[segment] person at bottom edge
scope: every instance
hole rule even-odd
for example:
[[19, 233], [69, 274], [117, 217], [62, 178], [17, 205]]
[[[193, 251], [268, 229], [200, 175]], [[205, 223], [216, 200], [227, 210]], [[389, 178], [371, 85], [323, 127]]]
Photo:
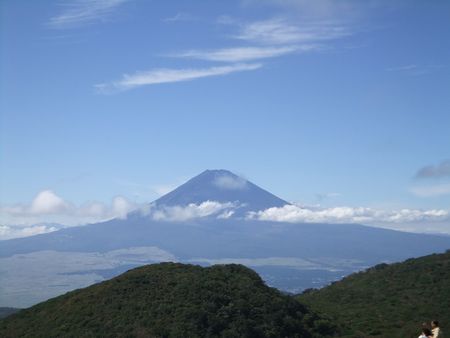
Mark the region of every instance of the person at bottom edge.
[[426, 328], [423, 328], [422, 331], [421, 335], [417, 338], [433, 338], [433, 335], [430, 329]]
[[433, 320], [432, 322], [431, 320], [431, 329], [433, 337], [434, 338], [444, 338], [443, 333], [439, 326], [439, 322], [437, 320]]

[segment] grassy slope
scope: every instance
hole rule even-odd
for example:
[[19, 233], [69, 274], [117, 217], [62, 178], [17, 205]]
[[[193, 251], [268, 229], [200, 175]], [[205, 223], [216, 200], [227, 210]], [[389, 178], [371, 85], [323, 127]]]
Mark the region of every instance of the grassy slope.
[[308, 309], [293, 299], [265, 285], [257, 274], [250, 269], [237, 265], [217, 266], [206, 268], [197, 266], [168, 263], [161, 263], [131, 270], [120, 276], [84, 289], [74, 291], [39, 304], [0, 321], [0, 337], [93, 337], [97, 336], [124, 337], [279, 337], [323, 337], [325, 332], [334, 330], [325, 321], [310, 313]]
[[435, 318], [442, 322], [445, 331], [450, 331], [450, 267], [450, 250], [445, 253], [427, 256], [416, 259], [410, 259], [404, 262], [390, 265], [382, 264], [363, 272], [354, 274], [321, 290], [309, 292], [298, 296], [297, 300], [310, 305], [312, 309], [329, 315], [332, 319], [346, 327], [343, 336], [352, 337], [418, 337], [421, 323]]

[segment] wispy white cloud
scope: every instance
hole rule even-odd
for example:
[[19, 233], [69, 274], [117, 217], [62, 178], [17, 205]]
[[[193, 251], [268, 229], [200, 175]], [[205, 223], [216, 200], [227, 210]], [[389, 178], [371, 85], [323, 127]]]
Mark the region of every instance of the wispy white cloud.
[[416, 76], [425, 75], [439, 71], [447, 67], [444, 65], [426, 65], [410, 64], [406, 64], [406, 65], [391, 67], [387, 68], [386, 70], [390, 72], [395, 72], [407, 75]]
[[[228, 38], [240, 42], [241, 46], [213, 49], [194, 49], [173, 53], [166, 56], [188, 59], [195, 59], [214, 62], [225, 62], [229, 65], [221, 66], [213, 66], [206, 68], [187, 68], [179, 69], [163, 68], [137, 72], [133, 74], [124, 74], [121, 79], [110, 82], [101, 83], [94, 86], [97, 92], [107, 94], [128, 90], [142, 86], [185, 81], [208, 77], [226, 75], [231, 73], [256, 70], [262, 67], [262, 63], [244, 63], [278, 57], [293, 53], [307, 52], [322, 49], [325, 41], [341, 38], [350, 34], [349, 30], [345, 27], [329, 21], [311, 22], [299, 24], [282, 17], [274, 18], [268, 20], [252, 22], [244, 22], [223, 16], [218, 19], [219, 23], [228, 25], [238, 32], [228, 35]], [[168, 22], [183, 20], [191, 17], [179, 12], [175, 17], [164, 19]]]
[[122, 79], [108, 83], [104, 83], [95, 85], [97, 91], [104, 94], [127, 90], [142, 86], [166, 83], [171, 83], [185, 81], [189, 81], [201, 78], [226, 75], [237, 72], [255, 70], [262, 67], [262, 64], [236, 64], [197, 69], [193, 68], [183, 69], [156, 69], [144, 72], [138, 72], [131, 75], [127, 74], [123, 75]]
[[195, 17], [188, 13], [180, 12], [179, 12], [173, 16], [165, 18], [161, 21], [168, 23], [178, 22], [183, 21], [191, 21], [195, 20]]
[[72, 2], [61, 4], [62, 9], [61, 13], [51, 18], [48, 23], [48, 26], [52, 28], [69, 28], [96, 22], [104, 21], [121, 5], [130, 0], [74, 0]]
[[308, 45], [306, 46], [286, 46], [242, 47], [228, 48], [213, 50], [191, 50], [176, 54], [172, 54], [173, 57], [197, 59], [210, 61], [227, 62], [240, 62], [278, 57], [295, 52], [307, 51], [317, 49], [317, 47], [313, 45]]
[[241, 3], [245, 6], [271, 6], [297, 17], [301, 19], [343, 20], [350, 20], [361, 19], [366, 13], [371, 12], [381, 7], [395, 7], [399, 5], [400, 1], [372, 1], [350, 0], [264, 0], [241, 0]]
[[345, 26], [330, 22], [311, 22], [299, 24], [293, 23], [288, 19], [280, 17], [262, 21], [250, 22], [244, 22], [227, 17], [219, 17], [218, 22], [222, 24], [225, 22], [228, 25], [237, 29], [237, 33], [230, 35], [231, 39], [251, 44], [250, 46], [245, 46], [233, 47], [209, 50], [191, 50], [173, 54], [169, 56], [224, 62], [239, 62], [279, 57], [296, 52], [307, 52], [320, 50], [326, 41], [334, 40], [352, 34]]
[[392, 67], [387, 68], [387, 71], [394, 71], [392, 72], [401, 71], [406, 71], [415, 70], [419, 67], [415, 64], [409, 64], [407, 65]]
[[241, 30], [234, 38], [247, 41], [273, 45], [279, 45], [304, 43], [311, 44], [316, 43], [321, 41], [332, 40], [350, 35], [350, 31], [345, 27], [332, 22], [312, 22], [300, 24], [293, 24], [283, 18], [275, 18], [269, 20], [253, 22], [241, 26]]
[[282, 207], [276, 207], [256, 212], [252, 212], [248, 214], [248, 219], [255, 219], [267, 221], [298, 223], [308, 222], [313, 223], [363, 223], [367, 224], [388, 223], [402, 223], [444, 221], [450, 221], [450, 211], [440, 209], [424, 210], [413, 209], [385, 210], [363, 207], [334, 207], [330, 208], [312, 207], [307, 207], [295, 205], [286, 205]]
[[234, 215], [235, 213], [235, 211], [233, 210], [225, 210], [225, 211], [218, 215], [217, 218], [220, 219], [228, 219]]

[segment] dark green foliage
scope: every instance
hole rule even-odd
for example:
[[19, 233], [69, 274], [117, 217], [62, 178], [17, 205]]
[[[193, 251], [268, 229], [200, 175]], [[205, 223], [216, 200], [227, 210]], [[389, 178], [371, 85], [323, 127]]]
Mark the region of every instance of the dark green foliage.
[[251, 270], [239, 265], [228, 265], [203, 268], [198, 266], [169, 263], [163, 263], [134, 269], [114, 279], [83, 289], [74, 291], [24, 310], [0, 322], [0, 337], [7, 337], [216, 337], [322, 337], [335, 332], [334, 327], [324, 320], [313, 314], [309, 310], [294, 299], [266, 286], [258, 275]]
[[327, 314], [336, 322], [344, 326], [343, 337], [417, 337], [420, 333], [422, 323], [435, 319], [439, 319], [445, 332], [450, 331], [450, 268], [450, 250], [443, 254], [437, 254], [414, 259], [410, 259], [402, 263], [389, 265], [381, 264], [362, 272], [351, 275], [338, 282], [319, 290], [311, 290], [296, 297], [300, 301], [309, 305], [313, 310]]

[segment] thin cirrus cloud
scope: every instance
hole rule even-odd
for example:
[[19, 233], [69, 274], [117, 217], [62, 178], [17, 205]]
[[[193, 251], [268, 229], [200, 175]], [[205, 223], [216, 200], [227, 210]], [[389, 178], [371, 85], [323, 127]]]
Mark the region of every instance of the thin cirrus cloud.
[[308, 51], [314, 49], [315, 45], [310, 45], [306, 46], [282, 46], [270, 47], [244, 47], [226, 48], [214, 50], [193, 50], [171, 55], [173, 57], [195, 59], [210, 61], [227, 62], [240, 62], [263, 59], [283, 56], [284, 55], [299, 51]]
[[300, 18], [304, 18], [322, 20], [352, 20], [364, 18], [367, 14], [381, 7], [397, 8], [401, 1], [372, 1], [350, 0], [278, 0], [241, 0], [242, 5], [249, 7], [262, 7], [266, 6], [273, 7], [286, 11]]
[[59, 29], [64, 28], [71, 28], [93, 23], [107, 20], [117, 9], [121, 5], [130, 0], [76, 0], [68, 3], [61, 4], [62, 9], [61, 13], [51, 18], [48, 22], [48, 26], [51, 28], [55, 28]]
[[[173, 53], [165, 56], [188, 59], [194, 59], [212, 62], [224, 62], [229, 64], [222, 66], [213, 66], [205, 68], [195, 68], [171, 69], [163, 68], [123, 75], [121, 79], [115, 81], [98, 84], [94, 86], [97, 92], [103, 94], [110, 94], [128, 90], [143, 86], [186, 81], [209, 77], [218, 76], [239, 72], [256, 70], [264, 66], [260, 63], [252, 63], [260, 60], [281, 57], [289, 54], [309, 52], [321, 49], [325, 42], [343, 37], [350, 34], [346, 28], [329, 22], [318, 22], [299, 25], [295, 25], [282, 18], [276, 18], [268, 20], [246, 23], [228, 19], [227, 24], [238, 31], [235, 35], [227, 35], [229, 39], [240, 42], [241, 46], [213, 49], [194, 49]], [[172, 21], [178, 21], [178, 16]], [[219, 24], [224, 22], [220, 20]]]
[[191, 50], [179, 53], [175, 53], [169, 56], [174, 57], [196, 59], [211, 61], [226, 62], [239, 62], [272, 58], [279, 57], [296, 52], [307, 52], [319, 50], [322, 46], [325, 40], [332, 40], [340, 38], [350, 34], [346, 28], [329, 23], [314, 23], [304, 24], [300, 26], [291, 24], [284, 19], [278, 18], [268, 20], [242, 24], [243, 23], [232, 23], [239, 27], [239, 32], [230, 37], [235, 40], [241, 40], [247, 43], [251, 43], [256, 45], [225, 48], [210, 50]]
[[180, 22], [187, 21], [194, 21], [196, 18], [190, 14], [189, 13], [179, 12], [173, 16], [162, 19], [163, 22], [168, 23]]
[[187, 81], [189, 81], [201, 78], [227, 75], [233, 73], [254, 70], [261, 68], [263, 65], [256, 63], [250, 64], [235, 64], [223, 66], [218, 66], [206, 68], [168, 69], [157, 69], [144, 72], [138, 72], [132, 75], [126, 74], [119, 80], [108, 83], [104, 83], [95, 85], [95, 89], [100, 93], [107, 94], [132, 89], [143, 86], [149, 85]]
[[350, 31], [345, 26], [330, 22], [324, 22], [322, 21], [306, 23], [299, 25], [290, 24], [286, 19], [280, 18], [254, 22], [242, 25], [239, 33], [233, 36], [235, 39], [272, 45], [300, 43], [313, 43], [341, 38], [350, 35]]

